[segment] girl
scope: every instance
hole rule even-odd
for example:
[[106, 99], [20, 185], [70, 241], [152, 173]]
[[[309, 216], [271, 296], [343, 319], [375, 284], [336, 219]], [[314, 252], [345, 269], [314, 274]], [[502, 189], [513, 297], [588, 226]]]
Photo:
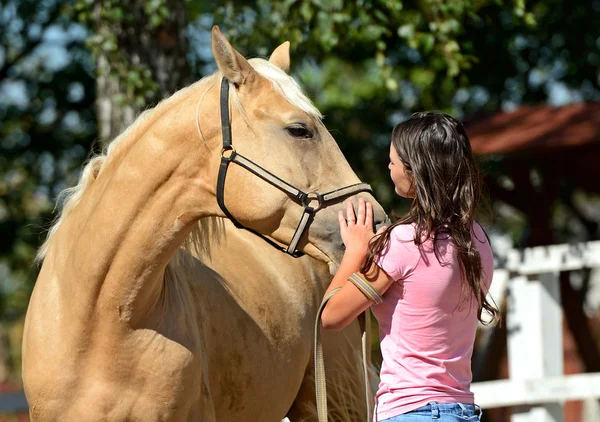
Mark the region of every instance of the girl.
[[[370, 306], [379, 323], [382, 361], [379, 388], [376, 395], [375, 421], [402, 422], [476, 420], [481, 418], [481, 409], [473, 403], [473, 395], [470, 391], [471, 375], [471, 359], [477, 325], [484, 309], [497, 321], [499, 313], [486, 299], [493, 273], [493, 256], [487, 235], [475, 221], [480, 195], [480, 178], [467, 135], [461, 123], [450, 116], [436, 112], [416, 113], [410, 119], [397, 125], [392, 132], [389, 171], [397, 195], [412, 199], [412, 206], [407, 214], [388, 228], [382, 228], [374, 236], [371, 204], [360, 200], [356, 214], [351, 202], [347, 202], [346, 217], [340, 211], [339, 222], [346, 252], [327, 292], [340, 288], [329, 301], [322, 314], [322, 323], [325, 329], [340, 330]], [[374, 296], [364, 291], [374, 292], [377, 304], [367, 298]]]

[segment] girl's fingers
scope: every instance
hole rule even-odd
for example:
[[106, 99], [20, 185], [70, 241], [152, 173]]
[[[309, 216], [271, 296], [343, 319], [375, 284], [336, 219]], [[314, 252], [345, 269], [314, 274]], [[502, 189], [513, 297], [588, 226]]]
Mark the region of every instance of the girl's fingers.
[[372, 231], [373, 231], [373, 213], [372, 206], [370, 202], [366, 202], [365, 223], [366, 227]]
[[357, 224], [364, 225], [365, 223], [365, 204], [363, 199], [362, 198], [358, 200], [358, 207], [357, 220]]
[[338, 220], [340, 227], [340, 229], [346, 228], [347, 226], [346, 220], [344, 217], [343, 211], [339, 211], [338, 214]]
[[347, 223], [350, 224], [354, 224], [356, 221], [356, 217], [355, 215], [353, 206], [351, 201], [347, 201], [346, 204]]

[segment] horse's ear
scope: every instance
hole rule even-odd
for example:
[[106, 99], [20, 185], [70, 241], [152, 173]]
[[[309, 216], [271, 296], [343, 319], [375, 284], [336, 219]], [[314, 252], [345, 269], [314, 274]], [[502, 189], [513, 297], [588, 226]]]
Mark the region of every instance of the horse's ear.
[[281, 69], [285, 72], [289, 72], [290, 66], [290, 42], [286, 41], [280, 45], [274, 50], [269, 59], [269, 62], [273, 64]]
[[232, 47], [216, 25], [212, 29], [212, 50], [218, 67], [225, 77], [235, 84], [240, 85], [252, 79], [256, 73], [252, 67], [244, 57]]

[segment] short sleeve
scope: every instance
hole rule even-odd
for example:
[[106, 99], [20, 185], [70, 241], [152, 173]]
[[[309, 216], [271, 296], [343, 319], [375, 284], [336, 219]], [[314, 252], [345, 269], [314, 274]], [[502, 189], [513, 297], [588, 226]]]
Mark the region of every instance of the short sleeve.
[[413, 225], [398, 225], [391, 230], [389, 243], [386, 246], [379, 254], [375, 256], [374, 262], [387, 273], [390, 277], [396, 281], [404, 279], [414, 270], [418, 263], [420, 258], [420, 254], [418, 248], [414, 243], [414, 235], [415, 233]]

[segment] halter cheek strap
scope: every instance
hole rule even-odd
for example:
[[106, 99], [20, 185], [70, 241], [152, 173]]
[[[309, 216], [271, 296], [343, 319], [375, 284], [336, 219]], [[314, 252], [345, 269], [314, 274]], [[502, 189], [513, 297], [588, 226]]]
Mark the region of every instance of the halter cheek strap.
[[[322, 194], [315, 192], [304, 192], [265, 169], [237, 152], [232, 144], [231, 125], [229, 114], [229, 81], [224, 77], [221, 84], [220, 99], [220, 109], [223, 144], [220, 167], [217, 182], [217, 201], [220, 208], [236, 227], [247, 230], [259, 236], [276, 248], [296, 257], [303, 255], [296, 249], [302, 236], [314, 218], [315, 214], [324, 206], [337, 201], [342, 198], [362, 192], [372, 193], [371, 187], [364, 183], [359, 183], [338, 189]], [[230, 163], [235, 163], [280, 190], [286, 193], [294, 200], [304, 207], [302, 216], [290, 243], [287, 247], [283, 247], [256, 231], [243, 225], [230, 213], [225, 204], [225, 184], [227, 173]]]

